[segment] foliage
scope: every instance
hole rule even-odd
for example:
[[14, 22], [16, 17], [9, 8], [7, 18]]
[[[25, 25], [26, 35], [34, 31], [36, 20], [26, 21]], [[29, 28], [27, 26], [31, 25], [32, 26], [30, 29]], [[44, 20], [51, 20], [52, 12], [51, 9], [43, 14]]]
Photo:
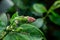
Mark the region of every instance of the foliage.
[[[0, 15], [0, 39], [3, 40], [47, 40], [47, 39], [46, 35], [48, 34], [46, 34], [48, 30], [49, 26], [46, 24], [50, 21], [47, 21], [47, 18], [49, 18], [49, 19], [53, 24], [58, 25], [55, 27], [60, 26], [60, 17], [59, 13], [58, 13], [53, 10], [57, 10], [55, 9], [60, 8], [60, 0], [55, 1], [53, 4], [54, 5], [50, 5], [52, 6], [47, 10], [46, 5], [45, 4], [40, 2], [37, 0], [32, 0], [34, 1], [30, 0], [12, 0], [14, 4], [13, 7], [12, 7], [9, 9], [8, 10], [6, 13], [9, 13], [10, 16], [10, 19], [8, 18], [9, 16], [7, 17], [5, 13], [2, 13], [2, 15]], [[59, 35], [60, 31], [53, 30], [55, 31], [51, 34], [56, 37], [57, 40], [60, 40], [60, 35], [59, 37], [60, 33]], [[12, 16], [11, 17], [11, 15], [12, 15]], [[57, 36], [57, 34], [58, 34], [58, 35]], [[58, 38], [57, 39], [57, 37], [58, 37]]]

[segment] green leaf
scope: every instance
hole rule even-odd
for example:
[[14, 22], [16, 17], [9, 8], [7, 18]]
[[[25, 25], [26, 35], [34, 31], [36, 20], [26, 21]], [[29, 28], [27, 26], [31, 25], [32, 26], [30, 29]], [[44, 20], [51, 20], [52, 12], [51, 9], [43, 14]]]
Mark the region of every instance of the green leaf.
[[[27, 34], [29, 34], [31, 38], [29, 39], [34, 40], [42, 40], [41, 37], [45, 40], [44, 37], [45, 39], [45, 37], [42, 31], [40, 30], [36, 27], [30, 24], [24, 24], [20, 26], [22, 29], [22, 31], [20, 32]], [[32, 29], [33, 29], [33, 30], [32, 31]]]
[[54, 23], [58, 25], [60, 25], [60, 15], [59, 15], [56, 13], [52, 11], [51, 14], [52, 15], [49, 15], [50, 20]]
[[7, 17], [5, 13], [2, 13], [0, 16], [0, 39], [6, 34], [2, 31], [4, 31], [6, 27], [8, 22]]
[[35, 3], [34, 5], [33, 3], [33, 8], [37, 13], [38, 15], [43, 13], [47, 12], [47, 11], [44, 5], [42, 4]]
[[23, 2], [21, 1], [23, 0], [13, 0], [13, 1], [18, 8], [22, 9], [26, 9], [26, 8]]
[[[41, 30], [40, 30], [36, 27], [30, 24], [22, 24], [20, 27], [24, 29], [22, 30], [28, 33], [30, 33], [34, 35], [36, 34], [37, 35], [44, 35]], [[33, 30], [32, 31], [32, 29], [33, 29]]]
[[4, 31], [0, 31], [0, 39], [2, 39], [6, 34], [6, 32]]
[[8, 34], [3, 40], [30, 40], [28, 36], [20, 33], [16, 33], [12, 32]]
[[60, 1], [56, 1], [53, 6], [55, 6], [55, 9], [60, 7]]
[[37, 37], [31, 36], [28, 34], [24, 34], [20, 33], [10, 32], [7, 36], [6, 34], [6, 38], [5, 36], [3, 40], [42, 40], [43, 38], [44, 37], [39, 38], [37, 35]]
[[1, 21], [0, 24], [0, 32], [4, 30], [6, 27]]
[[43, 29], [41, 30], [45, 33], [47, 33], [48, 28], [45, 23], [44, 23], [42, 27], [39, 29]]
[[9, 1], [7, 0], [3, 0], [5, 1], [1, 1], [0, 8], [0, 13], [6, 13], [10, 7], [11, 7], [15, 4], [10, 0]]
[[[5, 13], [2, 13], [0, 16], [0, 21], [3, 22], [3, 25], [6, 26], [8, 22], [8, 21], [7, 17]], [[0, 24], [1, 24], [1, 23], [0, 22]]]
[[54, 12], [54, 10], [60, 7], [60, 1], [56, 1], [51, 7], [48, 12], [49, 13], [51, 13], [51, 15], [49, 15], [50, 20], [54, 23], [58, 25], [60, 25], [60, 15], [58, 15], [58, 14]]
[[51, 7], [48, 12], [49, 13], [54, 10], [60, 7], [60, 1], [55, 1], [53, 5]]
[[18, 16], [18, 12], [17, 12], [13, 14], [11, 20], [10, 18], [10, 23], [12, 23], [14, 19], [14, 18]]
[[5, 22], [0, 21], [0, 40], [5, 34], [4, 29], [5, 31], [6, 25], [3, 23]]
[[[20, 33], [15, 32], [11, 32], [7, 35], [5, 35], [7, 36], [2, 39], [4, 40], [46, 40], [45, 36], [44, 36], [43, 32], [36, 27], [32, 25], [28, 24], [23, 24], [19, 27], [22, 28], [20, 32]], [[33, 30], [32, 31], [32, 29], [33, 29]]]
[[44, 23], [44, 20], [41, 18], [38, 19], [34, 22], [31, 24], [39, 28], [41, 28]]
[[18, 16], [18, 12], [17, 12], [12, 15], [12, 19], [13, 19]]
[[14, 33], [8, 33], [10, 34], [6, 35], [7, 36], [2, 39], [4, 40], [16, 40], [15, 36], [14, 38]]

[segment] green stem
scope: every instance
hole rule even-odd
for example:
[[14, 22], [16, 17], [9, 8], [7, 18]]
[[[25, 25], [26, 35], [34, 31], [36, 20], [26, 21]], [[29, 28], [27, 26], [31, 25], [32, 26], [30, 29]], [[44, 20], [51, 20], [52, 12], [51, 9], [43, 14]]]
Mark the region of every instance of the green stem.
[[53, 9], [53, 4], [47, 12], [46, 16], [42, 18], [45, 19]]

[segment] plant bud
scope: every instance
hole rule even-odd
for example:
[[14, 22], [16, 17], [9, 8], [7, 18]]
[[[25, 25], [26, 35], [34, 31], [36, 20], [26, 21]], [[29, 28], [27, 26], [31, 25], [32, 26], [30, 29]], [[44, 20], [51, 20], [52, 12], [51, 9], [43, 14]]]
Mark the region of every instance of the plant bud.
[[28, 15], [28, 22], [34, 22], [36, 19], [32, 17], [29, 17]]

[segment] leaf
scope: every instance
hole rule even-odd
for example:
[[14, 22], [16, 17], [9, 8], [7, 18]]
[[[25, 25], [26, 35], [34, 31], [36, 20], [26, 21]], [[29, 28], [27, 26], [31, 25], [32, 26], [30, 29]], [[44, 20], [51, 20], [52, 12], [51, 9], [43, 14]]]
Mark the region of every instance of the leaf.
[[60, 7], [60, 1], [56, 1], [53, 6], [55, 6], [55, 9]]
[[50, 20], [54, 23], [58, 25], [60, 25], [60, 15], [58, 15], [58, 14], [54, 12], [54, 10], [60, 7], [60, 1], [56, 1], [51, 7], [48, 12], [49, 13], [53, 14], [51, 15], [49, 15]]
[[47, 33], [48, 28], [45, 23], [44, 23], [42, 27], [39, 29], [43, 29], [41, 30], [45, 33]]
[[[5, 36], [3, 40], [42, 40], [43, 38], [44, 37], [39, 38], [37, 35], [37, 37], [31, 36], [27, 34], [18, 33], [12, 32], [10, 32], [6, 37]], [[45, 39], [44, 38], [44, 40], [45, 40]]]
[[2, 13], [0, 16], [0, 40], [5, 34], [6, 33], [2, 31], [4, 31], [6, 27], [8, 22], [7, 17], [5, 13]]
[[10, 23], [12, 23], [14, 19], [14, 18], [18, 16], [18, 12], [17, 12], [13, 14], [11, 20], [10, 18]]
[[0, 39], [2, 39], [6, 34], [6, 32], [4, 31], [0, 31]]
[[0, 32], [2, 32], [6, 27], [4, 23], [2, 22], [0, 22]]
[[[38, 34], [45, 35], [40, 31], [42, 30], [40, 30], [36, 27], [30, 24], [23, 24], [19, 27], [22, 27], [24, 32], [25, 31], [28, 33], [35, 34], [40, 35]], [[33, 30], [32, 31], [32, 29], [33, 29]]]
[[6, 24], [4, 22], [0, 21], [0, 40], [6, 33], [4, 31], [6, 27]]
[[53, 5], [51, 7], [48, 12], [50, 13], [52, 11], [60, 7], [60, 1], [55, 1]]
[[15, 34], [12, 33], [7, 34], [9, 35], [5, 35], [7, 36], [2, 39], [4, 40], [16, 40], [14, 36], [13, 35]]
[[8, 21], [7, 17], [5, 13], [2, 13], [0, 16], [0, 21], [3, 22], [3, 25], [6, 26], [8, 22]]
[[18, 8], [22, 9], [26, 9], [26, 8], [23, 2], [21, 1], [23, 0], [13, 0], [13, 1]]
[[8, 9], [14, 5], [14, 3], [10, 0], [3, 0], [5, 1], [2, 0], [0, 4], [0, 13], [4, 13], [8, 11]]
[[16, 33], [12, 32], [8, 34], [3, 40], [30, 40], [28, 36], [20, 33]]
[[58, 25], [60, 25], [60, 15], [59, 15], [56, 13], [52, 11], [52, 13], [51, 11], [52, 15], [49, 15], [49, 19], [54, 23]]
[[[19, 32], [21, 33], [14, 32], [10, 32], [7, 36], [6, 34], [6, 38], [5, 36], [3, 40], [46, 40], [45, 36], [44, 35], [41, 30], [40, 30], [34, 26], [29, 24], [23, 24], [19, 27], [23, 29]], [[32, 31], [32, 29], [33, 29], [33, 30]]]
[[44, 20], [41, 18], [38, 19], [34, 22], [31, 24], [39, 28], [41, 28], [44, 23]]
[[13, 19], [18, 16], [18, 12], [17, 12], [13, 14], [12, 19]]
[[[30, 24], [21, 24], [23, 25], [19, 26], [23, 28], [21, 32], [27, 34], [29, 34], [31, 38], [29, 39], [34, 40], [43, 40], [41, 38], [42, 36], [44, 40], [45, 40], [44, 37], [45, 39], [43, 32], [36, 27]], [[32, 31], [32, 29], [33, 29], [33, 30]]]
[[47, 12], [47, 11], [43, 4], [40, 4], [37, 3], [33, 4], [33, 10], [35, 10], [36, 11], [38, 15], [40, 15], [46, 12]]

